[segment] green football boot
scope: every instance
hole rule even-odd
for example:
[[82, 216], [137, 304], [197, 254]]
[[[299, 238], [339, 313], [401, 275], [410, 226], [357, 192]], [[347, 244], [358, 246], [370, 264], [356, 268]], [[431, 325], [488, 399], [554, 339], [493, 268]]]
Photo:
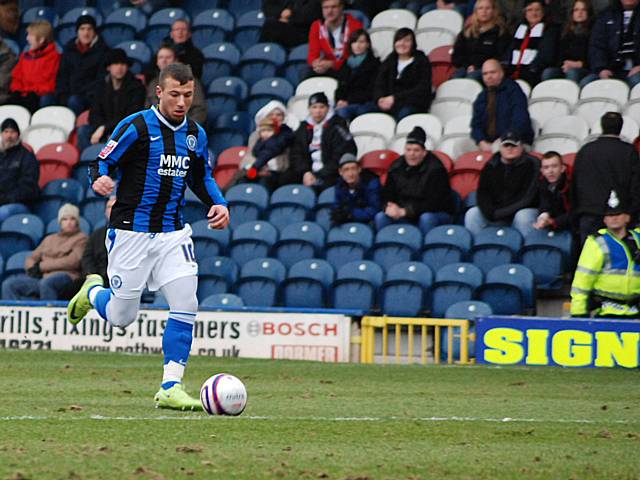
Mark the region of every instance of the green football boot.
[[76, 295], [68, 302], [68, 320], [74, 325], [79, 323], [93, 307], [90, 302], [88, 294], [90, 289], [95, 286], [103, 286], [103, 280], [101, 276], [97, 274], [91, 274], [87, 276], [85, 281]]
[[161, 388], [155, 395], [154, 400], [156, 408], [165, 408], [179, 410], [199, 411], [204, 410], [199, 399], [195, 399], [185, 392], [183, 385], [180, 382], [167, 389]]

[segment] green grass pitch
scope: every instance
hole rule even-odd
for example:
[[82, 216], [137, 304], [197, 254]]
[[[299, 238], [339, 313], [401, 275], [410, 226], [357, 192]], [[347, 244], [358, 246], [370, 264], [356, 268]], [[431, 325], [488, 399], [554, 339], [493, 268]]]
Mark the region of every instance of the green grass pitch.
[[250, 396], [247, 408], [241, 417], [209, 417], [202, 413], [186, 413], [153, 409], [152, 400], [160, 379], [162, 359], [158, 356], [48, 352], [5, 351], [0, 352], [0, 480], [9, 479], [282, 479], [505, 479], [640, 479], [640, 372], [617, 369], [502, 368], [482, 367], [364, 365], [192, 357], [187, 372], [187, 387], [193, 395], [208, 376], [222, 371], [235, 374], [245, 382]]

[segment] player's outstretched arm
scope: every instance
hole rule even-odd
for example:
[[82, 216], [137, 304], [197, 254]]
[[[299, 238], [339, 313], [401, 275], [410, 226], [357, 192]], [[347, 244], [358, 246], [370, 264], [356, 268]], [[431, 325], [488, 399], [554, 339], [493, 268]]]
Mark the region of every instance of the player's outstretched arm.
[[223, 205], [213, 205], [210, 209], [207, 215], [209, 227], [215, 229], [222, 229], [226, 228], [229, 224], [230, 220], [229, 211], [227, 207]]
[[100, 195], [105, 196], [110, 195], [113, 191], [115, 186], [115, 182], [110, 176], [106, 175], [102, 175], [95, 180], [92, 185], [93, 190]]

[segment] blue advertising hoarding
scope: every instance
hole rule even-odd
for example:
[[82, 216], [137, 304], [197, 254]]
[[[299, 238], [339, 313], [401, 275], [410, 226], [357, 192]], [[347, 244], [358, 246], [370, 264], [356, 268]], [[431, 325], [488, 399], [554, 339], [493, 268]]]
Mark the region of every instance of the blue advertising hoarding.
[[571, 367], [594, 367], [598, 368], [613, 367], [638, 368], [640, 364], [639, 356], [640, 338], [640, 321], [595, 320], [587, 319], [581, 320], [532, 317], [503, 317], [494, 316], [479, 318], [476, 323], [476, 359], [478, 363], [497, 365], [554, 366]]

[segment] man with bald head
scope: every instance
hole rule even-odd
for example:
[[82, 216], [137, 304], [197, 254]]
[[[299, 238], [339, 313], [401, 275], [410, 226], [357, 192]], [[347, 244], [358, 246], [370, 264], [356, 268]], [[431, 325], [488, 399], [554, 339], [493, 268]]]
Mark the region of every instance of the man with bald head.
[[515, 81], [505, 77], [502, 65], [495, 59], [487, 59], [482, 66], [482, 79], [485, 87], [475, 100], [473, 107], [473, 115], [471, 123], [472, 131], [471, 135], [480, 150], [490, 152], [497, 149], [493, 143], [508, 131], [517, 131], [522, 138], [523, 143], [531, 145], [534, 135], [528, 111], [527, 97]]

